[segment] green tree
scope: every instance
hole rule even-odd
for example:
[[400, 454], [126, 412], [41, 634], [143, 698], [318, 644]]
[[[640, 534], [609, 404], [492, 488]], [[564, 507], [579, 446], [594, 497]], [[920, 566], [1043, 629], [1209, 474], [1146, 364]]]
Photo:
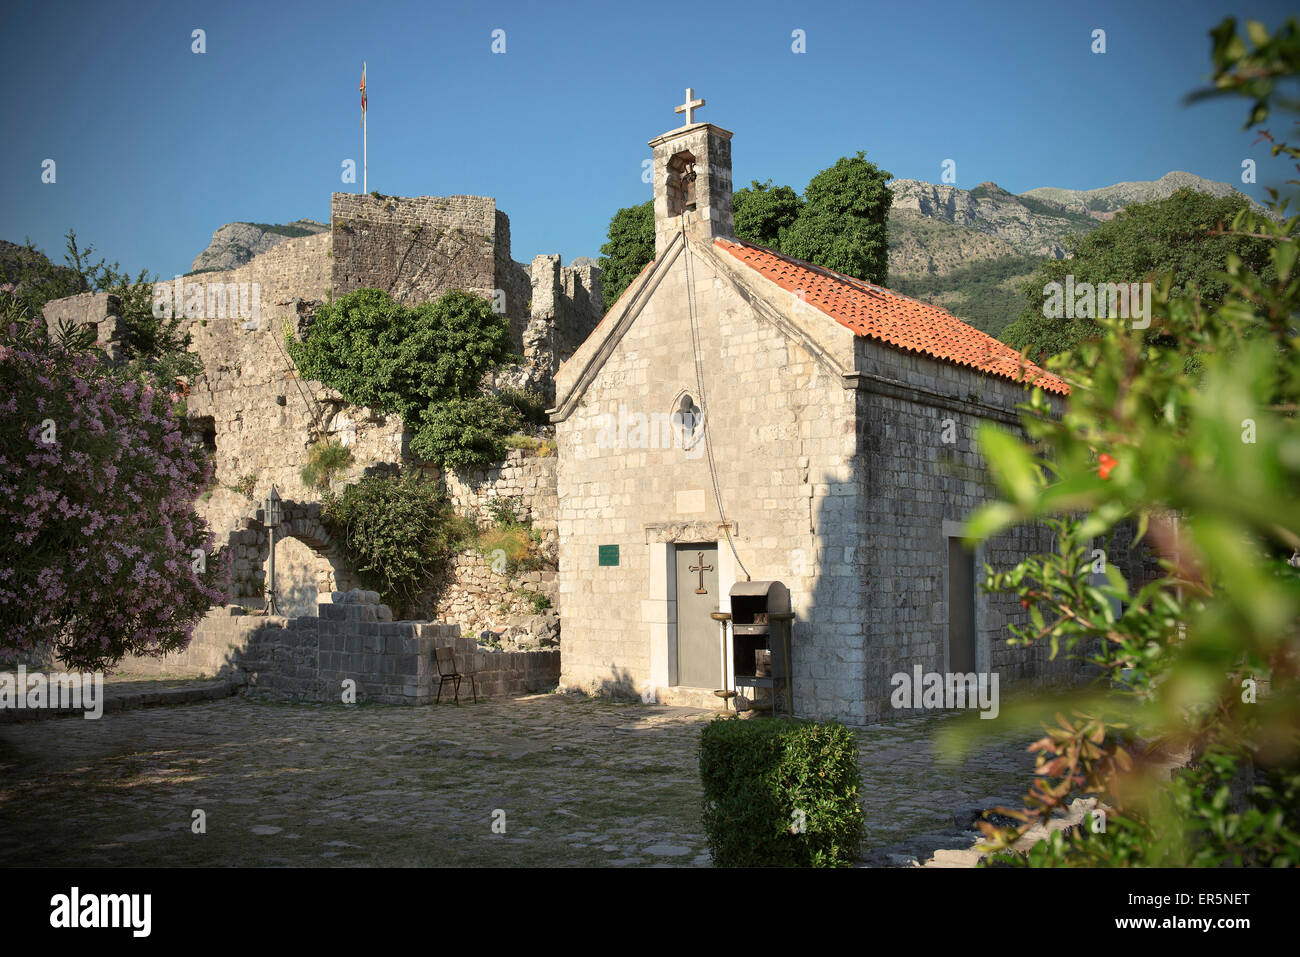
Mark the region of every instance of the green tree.
[[1194, 297], [1209, 305], [1221, 302], [1228, 288], [1225, 273], [1230, 256], [1239, 259], [1244, 267], [1268, 280], [1270, 243], [1260, 238], [1232, 234], [1223, 230], [1250, 202], [1240, 194], [1220, 198], [1186, 188], [1158, 201], [1132, 205], [1089, 235], [1069, 238], [1071, 256], [1058, 260], [1046, 260], [1023, 286], [1024, 308], [1017, 320], [1004, 329], [1002, 339], [1038, 362], [1073, 348], [1083, 340], [1101, 335], [1102, 329], [1094, 317], [1045, 316], [1046, 286], [1051, 283], [1065, 285], [1067, 275], [1072, 275], [1075, 288], [1081, 284], [1161, 282], [1167, 276], [1171, 299]]
[[645, 266], [654, 259], [655, 248], [654, 227], [654, 209], [652, 200], [639, 205], [618, 210], [611, 219], [606, 243], [602, 245], [599, 262], [605, 301], [611, 307]]
[[[496, 367], [519, 359], [512, 354], [508, 319], [493, 312], [489, 301], [462, 291], [450, 291], [438, 299], [412, 308], [402, 306], [381, 290], [361, 288], [319, 308], [302, 342], [287, 336], [287, 350], [301, 374], [338, 390], [346, 401], [380, 411], [398, 413], [413, 434], [412, 450], [434, 462], [454, 467], [494, 462], [505, 454], [499, 440], [518, 427], [519, 417], [512, 407], [481, 390], [484, 377]], [[468, 414], [483, 415], [478, 423], [463, 423]], [[448, 421], [465, 424], [465, 428], [449, 428]]]
[[795, 191], [789, 186], [773, 186], [770, 179], [761, 184], [755, 179], [750, 186], [736, 190], [733, 196], [734, 224], [736, 237], [741, 240], [781, 251], [783, 234], [795, 222], [803, 207], [803, 202]]
[[782, 252], [793, 257], [870, 282], [885, 283], [888, 273], [888, 215], [892, 202], [892, 193], [885, 185], [893, 176], [865, 159], [865, 153], [861, 150], [853, 157], [843, 157], [833, 166], [819, 173], [810, 180], [804, 195], [804, 206], [797, 219], [786, 231], [782, 240]]

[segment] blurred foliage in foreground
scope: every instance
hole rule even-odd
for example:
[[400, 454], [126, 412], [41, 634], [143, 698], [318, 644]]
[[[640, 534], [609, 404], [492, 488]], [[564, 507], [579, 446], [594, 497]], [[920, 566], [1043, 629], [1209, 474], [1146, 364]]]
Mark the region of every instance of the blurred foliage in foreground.
[[[1117, 320], [1101, 320], [1102, 332], [1049, 364], [1073, 386], [1066, 413], [1055, 419], [1039, 391], [1021, 414], [1029, 443], [989, 427], [981, 435], [981, 450], [993, 470], [1002, 500], [975, 513], [966, 531], [981, 541], [1017, 523], [1044, 522], [1055, 530], [1056, 553], [1033, 556], [1006, 572], [987, 569], [986, 590], [1016, 593], [1029, 611], [1029, 624], [1011, 629], [1014, 644], [1045, 642], [1100, 666], [1103, 686], [1082, 704], [1064, 705], [1036, 743], [1037, 777], [1011, 829], [980, 822], [995, 859], [1051, 866], [1293, 866], [1300, 862], [1300, 557], [1300, 319], [1297, 220], [1276, 190], [1269, 190], [1275, 218], [1242, 209], [1223, 233], [1262, 239], [1270, 245], [1267, 278], [1229, 256], [1221, 301], [1158, 293], [1152, 316], [1162, 335], [1145, 337]], [[1248, 128], [1266, 123], [1272, 110], [1297, 111], [1279, 92], [1300, 75], [1300, 34], [1294, 17], [1275, 33], [1251, 21], [1243, 38], [1231, 17], [1213, 30], [1213, 86], [1188, 98], [1235, 95], [1251, 100]], [[1112, 564], [1102, 580], [1093, 571], [1092, 539], [1131, 526], [1161, 560], [1156, 580], [1127, 583]], [[1096, 796], [1106, 812], [1070, 833], [1036, 843], [1026, 854], [1004, 854], [1033, 823], [1046, 823], [1053, 811], [1082, 796]], [[1300, 160], [1300, 150], [1259, 129], [1274, 154]]]

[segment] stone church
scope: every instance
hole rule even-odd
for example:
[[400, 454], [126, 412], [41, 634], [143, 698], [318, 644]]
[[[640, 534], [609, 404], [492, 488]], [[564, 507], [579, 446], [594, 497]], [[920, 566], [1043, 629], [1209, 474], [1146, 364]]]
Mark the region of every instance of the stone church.
[[1008, 648], [1005, 626], [1022, 612], [1016, 599], [979, 590], [982, 565], [1005, 566], [1051, 542], [1041, 529], [1017, 529], [969, 552], [960, 539], [961, 522], [993, 494], [976, 447], [976, 430], [984, 421], [1017, 428], [1016, 404], [1028, 400], [1031, 380], [1058, 408], [1068, 389], [1064, 381], [1022, 361], [1014, 350], [936, 307], [736, 239], [733, 231], [731, 131], [692, 118], [700, 102], [688, 90], [685, 125], [653, 138], [655, 257], [556, 375], [560, 592], [564, 632], [561, 686], [590, 691], [633, 691], [663, 702], [718, 706], [716, 691], [735, 690], [742, 645], [739, 610], [725, 633], [713, 615], [732, 612], [732, 588], [762, 592], [772, 580], [788, 589], [793, 714], [862, 724], [889, 716], [892, 674], [922, 672], [997, 673], [1001, 685], [1064, 676], [1066, 663], [1049, 661], [1043, 649]]

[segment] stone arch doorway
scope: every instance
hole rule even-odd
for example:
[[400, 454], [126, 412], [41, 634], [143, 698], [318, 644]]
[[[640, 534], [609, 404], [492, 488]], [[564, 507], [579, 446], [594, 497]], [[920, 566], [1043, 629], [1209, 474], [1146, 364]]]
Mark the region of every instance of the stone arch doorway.
[[[334, 569], [326, 558], [295, 537], [277, 537], [275, 545], [276, 603], [279, 614], [288, 617], [317, 616], [319, 596], [322, 592], [333, 591]], [[266, 582], [265, 587], [268, 592], [271, 586], [269, 579], [269, 563], [265, 565]]]
[[[315, 616], [320, 595], [362, 587], [340, 548], [321, 522], [319, 503], [302, 503], [286, 500], [281, 504], [282, 520], [276, 531], [276, 582], [278, 611], [287, 617]], [[230, 537], [235, 549], [232, 601], [251, 607], [265, 608], [269, 573], [268, 537], [261, 508], [249, 511], [241, 521], [241, 529]]]

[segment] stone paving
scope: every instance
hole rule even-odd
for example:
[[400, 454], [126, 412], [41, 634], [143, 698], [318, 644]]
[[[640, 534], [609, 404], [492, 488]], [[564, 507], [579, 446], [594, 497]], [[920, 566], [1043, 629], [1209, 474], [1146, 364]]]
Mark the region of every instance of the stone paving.
[[[697, 744], [710, 712], [551, 694], [433, 707], [360, 706], [274, 703], [238, 697], [181, 706], [119, 712], [97, 721], [66, 719], [0, 725], [0, 865], [121, 866], [708, 866], [709, 858], [701, 825]], [[860, 729], [867, 834], [863, 862], [882, 866], [926, 859], [934, 849], [967, 847], [974, 836], [954, 823], [954, 809], [993, 796], [1012, 797], [1025, 789], [1033, 759], [1023, 749], [1030, 732], [1008, 733], [972, 752], [962, 766], [945, 766], [934, 749], [934, 733], [950, 717], [934, 714]], [[196, 809], [205, 817], [206, 833], [192, 833]], [[502, 812], [506, 832], [492, 831]]]

